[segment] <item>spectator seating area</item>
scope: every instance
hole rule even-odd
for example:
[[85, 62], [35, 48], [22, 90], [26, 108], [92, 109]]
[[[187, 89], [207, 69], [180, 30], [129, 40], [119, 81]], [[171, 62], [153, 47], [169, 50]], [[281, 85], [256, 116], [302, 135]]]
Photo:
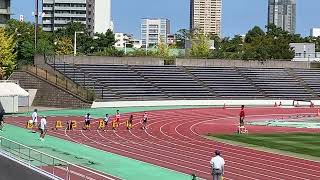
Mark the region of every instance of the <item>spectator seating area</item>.
[[320, 70], [294, 69], [268, 68], [269, 69], [255, 68], [212, 67], [187, 67], [165, 66], [117, 65], [95, 65], [83, 64], [79, 65], [63, 64], [55, 64], [54, 68], [68, 77], [80, 85], [95, 90], [98, 99], [106, 101], [131, 100], [149, 100], [172, 99], [294, 99], [298, 100], [319, 99], [320, 93], [320, 79], [316, 78], [320, 75]]

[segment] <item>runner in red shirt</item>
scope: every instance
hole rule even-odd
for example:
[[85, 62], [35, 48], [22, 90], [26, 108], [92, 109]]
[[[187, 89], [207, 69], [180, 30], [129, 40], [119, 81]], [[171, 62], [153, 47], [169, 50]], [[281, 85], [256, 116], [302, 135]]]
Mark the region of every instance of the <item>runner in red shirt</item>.
[[241, 108], [240, 115], [239, 113], [240, 119], [240, 126], [244, 126], [244, 122], [245, 114], [244, 109], [244, 105], [242, 105]]

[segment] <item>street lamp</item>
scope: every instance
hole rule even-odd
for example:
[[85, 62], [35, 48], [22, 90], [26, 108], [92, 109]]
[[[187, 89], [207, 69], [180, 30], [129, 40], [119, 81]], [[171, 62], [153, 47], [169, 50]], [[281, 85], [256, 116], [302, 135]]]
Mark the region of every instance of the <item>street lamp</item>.
[[77, 34], [82, 34], [85, 32], [81, 31], [75, 31], [74, 36], [74, 56], [76, 56], [76, 52], [77, 48], [76, 49], [77, 45], [76, 47], [77, 39], [76, 41], [77, 37]]

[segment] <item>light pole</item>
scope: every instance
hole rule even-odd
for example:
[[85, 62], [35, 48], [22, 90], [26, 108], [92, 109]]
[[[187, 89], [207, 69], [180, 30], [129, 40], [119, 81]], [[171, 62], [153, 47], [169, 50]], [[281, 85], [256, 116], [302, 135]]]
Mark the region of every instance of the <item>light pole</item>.
[[77, 37], [77, 34], [82, 34], [85, 32], [81, 31], [75, 31], [74, 36], [74, 56], [76, 56], [77, 44], [76, 45], [77, 41], [77, 39], [76, 41]]
[[128, 43], [124, 42], [124, 52], [126, 56], [127, 52], [127, 48], [126, 50], [127, 44]]

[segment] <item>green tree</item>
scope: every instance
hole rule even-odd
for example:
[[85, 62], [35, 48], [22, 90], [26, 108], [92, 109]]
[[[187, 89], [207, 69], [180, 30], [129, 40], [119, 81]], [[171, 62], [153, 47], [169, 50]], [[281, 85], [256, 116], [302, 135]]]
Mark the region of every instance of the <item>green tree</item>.
[[168, 45], [162, 42], [159, 42], [158, 47], [156, 53], [157, 56], [165, 59], [169, 59], [171, 58], [170, 53], [170, 49]]
[[265, 33], [260, 27], [256, 26], [255, 27], [248, 31], [245, 37], [245, 41], [246, 43], [250, 43], [254, 41], [254, 38], [263, 37], [265, 36]]
[[38, 42], [37, 51], [35, 51], [35, 47], [34, 42], [35, 44], [34, 33], [34, 25], [29, 22], [21, 22], [17, 20], [12, 19], [7, 22], [5, 29], [7, 34], [12, 35], [16, 42], [17, 42], [16, 45], [15, 49], [17, 53], [17, 62], [18, 66], [26, 64], [32, 64], [33, 62], [34, 55], [35, 53], [44, 54], [53, 54], [54, 50], [53, 39], [52, 33], [45, 32], [40, 28], [39, 27], [38, 34]]
[[205, 58], [209, 57], [210, 53], [210, 41], [209, 37], [205, 34], [201, 32], [194, 32], [194, 33], [192, 36], [191, 42], [192, 46], [190, 50], [190, 56], [193, 57], [200, 57]]
[[0, 73], [1, 78], [9, 76], [13, 71], [15, 67], [16, 63], [16, 54], [14, 51], [16, 50], [14, 50], [16, 43], [13, 36], [11, 35], [7, 35], [5, 31], [5, 29], [0, 27], [0, 69], [1, 75]]
[[179, 29], [175, 35], [174, 34], [176, 41], [176, 47], [180, 49], [184, 49], [185, 47], [186, 40], [190, 39], [191, 38], [191, 34], [189, 30], [185, 29], [180, 29], [180, 31]]
[[73, 52], [73, 48], [72, 39], [68, 37], [61, 37], [56, 40], [56, 51], [55, 51], [57, 55], [71, 55]]
[[101, 33], [96, 33], [93, 38], [94, 42], [94, 47], [96, 51], [103, 51], [105, 49], [113, 47], [113, 46], [116, 42], [114, 33], [109, 29], [105, 34]]

